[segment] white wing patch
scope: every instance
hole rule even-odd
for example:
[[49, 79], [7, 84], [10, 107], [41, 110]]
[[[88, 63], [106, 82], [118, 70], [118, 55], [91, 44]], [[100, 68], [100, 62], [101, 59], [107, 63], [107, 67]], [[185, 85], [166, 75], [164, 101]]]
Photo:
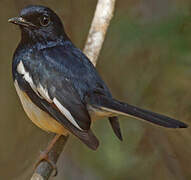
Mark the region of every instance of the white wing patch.
[[52, 101], [50, 97], [49, 96], [48, 91], [45, 87], [44, 89], [43, 87], [40, 83], [37, 87], [37, 90], [41, 96], [45, 99], [50, 103], [52, 103]]
[[25, 69], [24, 64], [23, 66], [22, 60], [21, 60], [18, 65], [17, 68], [17, 72], [20, 74], [22, 74], [24, 79], [29, 83], [31, 87], [36, 93], [38, 96], [38, 93], [36, 89], [36, 86], [34, 84], [32, 79], [29, 74]]
[[17, 67], [17, 72], [24, 75], [25, 73], [26, 72], [24, 67], [22, 61], [20, 61]]
[[54, 103], [58, 108], [65, 116], [75, 127], [81, 130], [82, 130], [76, 122], [75, 120], [69, 111], [55, 98], [53, 100]]
[[26, 71], [24, 66], [22, 62], [23, 61], [20, 61], [17, 67], [17, 72], [23, 75], [23, 77], [30, 85], [33, 90], [40, 98], [44, 98], [45, 99], [49, 102], [52, 103], [52, 101], [50, 97], [49, 96], [47, 89], [43, 88], [44, 87], [40, 84], [36, 87], [30, 75], [29, 76], [29, 72]]

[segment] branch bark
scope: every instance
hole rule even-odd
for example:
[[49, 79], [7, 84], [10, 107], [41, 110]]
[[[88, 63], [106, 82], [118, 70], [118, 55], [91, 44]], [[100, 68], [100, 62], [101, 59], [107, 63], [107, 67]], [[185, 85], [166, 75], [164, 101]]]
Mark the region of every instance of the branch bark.
[[[53, 171], [53, 168], [50, 163], [46, 162], [47, 161], [42, 161], [36, 168], [34, 173], [31, 179], [32, 180], [48, 180], [51, 175]], [[67, 141], [69, 136], [60, 136], [59, 139], [58, 139], [49, 153], [49, 157], [52, 162], [56, 164], [57, 161]]]
[[96, 9], [92, 23], [90, 29], [88, 37], [84, 48], [84, 52], [94, 65], [95, 66], [103, 44], [108, 27], [110, 23], [111, 18], [112, 19], [115, 6], [115, 0], [98, 0], [97, 6]]
[[[110, 23], [111, 18], [112, 19], [115, 6], [115, 0], [98, 0], [97, 6], [95, 12], [93, 19], [87, 39], [84, 49], [84, 52], [94, 65], [95, 66], [103, 44], [108, 27]], [[48, 180], [53, 170], [52, 166], [47, 162], [46, 161], [42, 161], [36, 168], [33, 175], [32, 176], [31, 180]], [[60, 137], [57, 141], [52, 149], [49, 154], [50, 159], [56, 164], [57, 161], [67, 141], [68, 137], [69, 136], [60, 136]]]

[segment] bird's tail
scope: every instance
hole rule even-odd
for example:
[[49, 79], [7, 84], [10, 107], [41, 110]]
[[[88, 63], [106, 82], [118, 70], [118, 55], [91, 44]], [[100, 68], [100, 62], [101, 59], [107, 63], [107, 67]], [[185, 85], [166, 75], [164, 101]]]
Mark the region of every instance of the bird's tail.
[[123, 140], [121, 131], [119, 122], [118, 117], [114, 116], [110, 117], [109, 116], [109, 121], [116, 136], [122, 141]]
[[111, 112], [114, 114], [118, 114], [127, 116], [131, 116], [135, 118], [145, 120], [152, 123], [165, 127], [170, 128], [186, 128], [189, 126], [188, 125], [182, 122], [166, 116], [136, 107], [119, 101], [102, 95], [97, 94], [99, 95], [94, 94], [94, 95], [88, 97], [88, 100], [90, 104], [96, 108], [101, 109], [99, 110]]

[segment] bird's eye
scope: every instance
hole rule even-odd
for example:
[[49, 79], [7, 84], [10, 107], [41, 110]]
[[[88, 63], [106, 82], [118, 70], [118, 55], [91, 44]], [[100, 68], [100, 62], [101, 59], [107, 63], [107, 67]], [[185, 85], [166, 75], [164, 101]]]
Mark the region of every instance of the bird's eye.
[[44, 16], [40, 18], [40, 24], [43, 26], [48, 26], [50, 22], [50, 17], [48, 16]]

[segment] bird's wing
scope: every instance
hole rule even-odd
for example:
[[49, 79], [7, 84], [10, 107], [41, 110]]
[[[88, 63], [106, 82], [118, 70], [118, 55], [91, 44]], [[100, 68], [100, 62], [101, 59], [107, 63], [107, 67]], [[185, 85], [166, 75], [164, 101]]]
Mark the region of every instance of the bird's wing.
[[40, 98], [45, 100], [51, 104], [54, 104], [61, 113], [77, 128], [81, 130], [88, 130], [90, 127], [91, 121], [87, 110], [85, 104], [83, 104], [81, 100], [79, 95], [75, 89], [71, 81], [60, 68], [56, 63], [49, 63], [46, 59], [42, 60], [37, 58], [30, 61], [20, 61], [17, 66], [17, 71], [22, 75], [24, 80], [28, 82], [28, 83], [32, 89]]
[[[88, 58], [84, 55], [82, 51], [71, 44], [67, 47], [67, 48], [62, 46], [58, 46], [55, 48], [50, 48], [43, 51], [44, 52], [44, 56], [49, 60], [49, 64], [53, 61], [54, 63], [58, 63], [60, 66], [61, 64], [60, 69], [65, 73], [65, 77], [68, 77], [71, 81], [74, 87], [78, 93], [82, 102], [85, 104], [88, 104], [85, 100], [86, 95], [92, 92], [97, 91], [102, 94], [108, 97], [112, 97], [112, 96], [108, 88], [97, 72], [95, 68]], [[122, 137], [119, 122], [117, 117], [110, 117], [109, 120], [110, 123], [114, 132], [119, 139], [122, 140]], [[56, 62], [54, 61], [55, 59], [55, 53], [56, 55]]]
[[41, 56], [39, 56], [29, 61], [20, 61], [17, 66], [17, 71], [21, 78], [19, 85], [28, 95], [31, 99], [39, 107], [47, 112], [61, 124], [67, 129], [82, 140], [86, 144], [92, 149], [96, 149], [98, 146], [98, 141], [91, 131], [90, 128], [91, 121], [85, 104], [83, 104], [81, 100], [79, 95], [73, 86], [69, 78], [65, 76], [65, 73], [61, 70], [59, 65], [53, 62], [49, 62]]

